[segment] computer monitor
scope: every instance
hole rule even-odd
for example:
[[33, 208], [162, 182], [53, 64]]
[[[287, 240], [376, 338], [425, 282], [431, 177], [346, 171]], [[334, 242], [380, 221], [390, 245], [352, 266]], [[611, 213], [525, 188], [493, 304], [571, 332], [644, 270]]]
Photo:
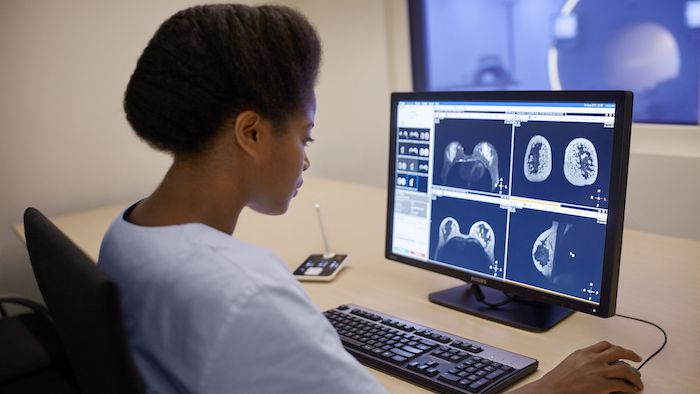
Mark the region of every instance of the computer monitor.
[[545, 331], [576, 310], [602, 317], [613, 316], [615, 312], [627, 174], [632, 106], [632, 93], [623, 91], [474, 91], [470, 92], [420, 92], [391, 94], [391, 105], [388, 201], [385, 256], [390, 259], [464, 280], [468, 284], [432, 293], [429, 297], [432, 302], [531, 331]]

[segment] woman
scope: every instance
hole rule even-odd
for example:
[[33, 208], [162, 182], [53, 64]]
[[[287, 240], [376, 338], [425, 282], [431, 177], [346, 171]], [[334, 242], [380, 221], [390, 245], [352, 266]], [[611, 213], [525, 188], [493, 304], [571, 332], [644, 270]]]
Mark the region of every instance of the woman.
[[[173, 164], [153, 194], [133, 205], [114, 221], [103, 241], [98, 263], [121, 287], [125, 323], [134, 360], [150, 392], [216, 393], [238, 392], [373, 393], [386, 392], [368, 372], [344, 350], [332, 327], [312, 304], [301, 286], [294, 280], [285, 264], [273, 253], [232, 237], [240, 211], [246, 206], [265, 214], [283, 214], [302, 183], [302, 172], [311, 165], [304, 149], [311, 139], [315, 110], [314, 88], [320, 60], [320, 44], [315, 31], [305, 18], [289, 8], [268, 6], [210, 5], [182, 10], [163, 23], [145, 49], [127, 86], [124, 103], [127, 118], [138, 135], [152, 146], [173, 155]], [[575, 354], [541, 380], [522, 389], [534, 392], [568, 390], [581, 382], [583, 392], [636, 391], [642, 382], [609, 362], [622, 358], [639, 359], [634, 353], [605, 343]], [[609, 377], [628, 377], [632, 384]]]

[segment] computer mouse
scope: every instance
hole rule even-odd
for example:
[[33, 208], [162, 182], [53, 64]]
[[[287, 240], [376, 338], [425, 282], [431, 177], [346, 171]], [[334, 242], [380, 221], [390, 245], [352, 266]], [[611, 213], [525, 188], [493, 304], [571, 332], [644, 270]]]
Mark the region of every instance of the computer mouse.
[[[618, 361], [611, 362], [610, 365], [617, 365], [615, 364], [624, 365], [626, 366], [630, 369], [638, 376], [641, 377], [641, 373], [639, 370], [628, 363], [622, 360], [616, 360]], [[626, 381], [631, 384], [633, 383], [628, 381]], [[614, 394], [619, 394], [617, 393], [611, 393]]]
[[639, 370], [628, 363], [622, 360], [616, 360], [618, 361], [611, 362], [610, 365], [615, 365], [617, 364], [624, 365], [631, 369], [635, 373], [639, 376], [641, 377], [641, 372], [639, 372]]

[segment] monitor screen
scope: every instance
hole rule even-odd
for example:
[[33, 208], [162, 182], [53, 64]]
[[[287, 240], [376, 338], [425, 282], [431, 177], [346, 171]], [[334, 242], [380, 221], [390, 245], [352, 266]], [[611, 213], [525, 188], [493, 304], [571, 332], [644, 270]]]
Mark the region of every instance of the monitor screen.
[[599, 0], [514, 0], [504, 1], [482, 0], [443, 0], [439, 1], [410, 0], [414, 90], [606, 90], [615, 89], [635, 91], [634, 122], [646, 123], [698, 124], [698, 88], [700, 81], [700, 0], [629, 0], [621, 1]]
[[390, 258], [532, 299], [543, 301], [602, 316], [614, 314], [631, 120], [631, 94], [623, 92], [560, 92], [456, 92], [394, 93], [392, 99], [386, 254]]

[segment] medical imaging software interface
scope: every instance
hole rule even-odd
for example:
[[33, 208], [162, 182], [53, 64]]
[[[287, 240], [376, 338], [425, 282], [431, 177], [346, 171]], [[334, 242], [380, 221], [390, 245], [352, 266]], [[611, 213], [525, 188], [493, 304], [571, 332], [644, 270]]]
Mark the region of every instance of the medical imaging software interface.
[[614, 103], [500, 102], [427, 102], [399, 101], [397, 106], [394, 210], [393, 215], [392, 250], [395, 254], [463, 271], [597, 305], [600, 300], [605, 235], [608, 212], [608, 197], [615, 108]]

